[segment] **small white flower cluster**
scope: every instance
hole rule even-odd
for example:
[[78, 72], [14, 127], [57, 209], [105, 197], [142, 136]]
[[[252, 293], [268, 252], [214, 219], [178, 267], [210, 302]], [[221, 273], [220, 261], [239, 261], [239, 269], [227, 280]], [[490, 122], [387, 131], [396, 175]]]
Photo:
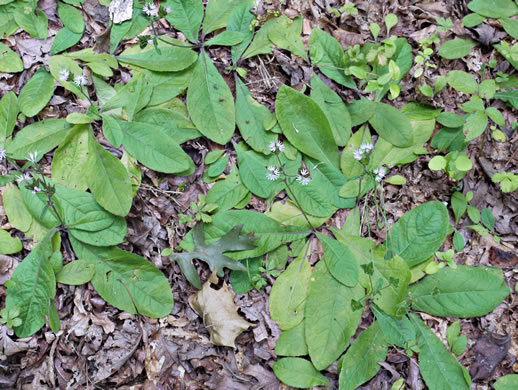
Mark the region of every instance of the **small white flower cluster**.
[[32, 161], [30, 162], [35, 163], [37, 159], [38, 153], [37, 151], [33, 153], [31, 151], [29, 154], [29, 161]]
[[304, 186], [308, 185], [311, 181], [313, 179], [311, 179], [309, 170], [305, 168], [304, 168], [300, 170], [298, 175], [297, 175], [296, 179], [300, 184]]
[[354, 151], [354, 158], [359, 161], [360, 161], [363, 159], [364, 155], [369, 154], [373, 148], [373, 146], [371, 143], [367, 143], [365, 144], [361, 144], [360, 148], [359, 149]]
[[144, 6], [142, 10], [143, 13], [148, 16], [156, 16], [157, 14], [157, 9], [156, 5], [152, 2], [145, 5]]
[[269, 179], [268, 180], [274, 181], [280, 178], [280, 172], [279, 168], [272, 166], [268, 166], [270, 167], [267, 167], [268, 172], [265, 176]]
[[86, 85], [88, 81], [86, 77], [83, 75], [78, 75], [74, 77], [74, 84], [75, 84], [79, 87]]
[[31, 178], [30, 174], [27, 172], [26, 172], [22, 175], [18, 175], [16, 181], [19, 183], [23, 182], [27, 182], [32, 179]]
[[59, 73], [59, 79], [62, 81], [67, 81], [70, 75], [70, 72], [66, 69], [61, 69]]
[[272, 153], [276, 152], [277, 150], [282, 153], [283, 151], [284, 153], [284, 146], [282, 142], [280, 141], [276, 141], [278, 142], [272, 142], [269, 144], [269, 148]]
[[386, 170], [384, 167], [380, 167], [382, 168], [377, 168], [373, 170], [373, 172], [376, 176], [375, 180], [378, 182], [382, 182], [381, 181], [385, 175], [387, 171]]
[[41, 189], [39, 188], [40, 187], [34, 186], [32, 190], [32, 194], [35, 194], [37, 192], [41, 192]]
[[5, 150], [0, 148], [0, 161], [3, 161], [4, 160], [6, 156], [6, 152]]

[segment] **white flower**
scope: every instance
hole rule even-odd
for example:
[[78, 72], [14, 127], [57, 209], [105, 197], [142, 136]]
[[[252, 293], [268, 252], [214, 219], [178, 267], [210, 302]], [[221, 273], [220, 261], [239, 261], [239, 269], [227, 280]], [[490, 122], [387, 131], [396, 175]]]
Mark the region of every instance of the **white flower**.
[[59, 79], [62, 81], [67, 81], [70, 75], [70, 72], [66, 69], [62, 69], [59, 73]]
[[41, 192], [41, 189], [40, 188], [35, 186], [32, 191], [32, 194], [35, 194], [37, 192]]
[[167, 7], [165, 11], [167, 12], [165, 13], [169, 13], [168, 14], [172, 11], [170, 7]]
[[299, 175], [297, 175], [296, 179], [300, 184], [304, 186], [309, 184], [311, 181], [312, 180], [311, 177], [307, 176], [309, 177], [302, 176], [300, 173]]
[[308, 176], [310, 174], [309, 170], [308, 170], [305, 168], [304, 168], [300, 170], [300, 175], [304, 176]]
[[151, 3], [144, 5], [143, 9], [142, 10], [143, 13], [148, 16], [152, 16], [156, 15], [156, 7], [154, 3], [152, 1]]
[[278, 168], [273, 166], [270, 166], [266, 168], [269, 171], [266, 175], [267, 178], [272, 181], [276, 180], [280, 177], [280, 173]]
[[30, 162], [35, 163], [37, 159], [38, 153], [37, 151], [33, 153], [31, 151], [29, 154], [29, 161], [32, 161]]
[[361, 161], [363, 157], [363, 152], [360, 148], [359, 150], [355, 150], [353, 154], [354, 154], [354, 158], [359, 161]]
[[380, 167], [382, 168], [377, 168], [373, 170], [373, 173], [376, 174], [376, 178], [374, 179], [378, 182], [382, 182], [381, 181], [385, 175], [387, 171], [386, 170], [384, 167]]
[[0, 161], [1, 161], [5, 158], [6, 154], [5, 150], [0, 148]]
[[373, 149], [373, 144], [369, 143], [365, 143], [367, 144], [361, 144], [360, 149], [361, 150], [368, 153], [369, 152]]
[[271, 152], [275, 152], [277, 150], [277, 146], [276, 142], [272, 142], [269, 144], [269, 148]]
[[276, 145], [278, 150], [281, 152], [284, 152], [284, 146], [282, 142], [281, 141], [277, 141]]
[[153, 46], [153, 40], [151, 39], [150, 38], [147, 42], [148, 45]]
[[17, 179], [15, 180], [19, 183], [22, 182], [26, 182], [30, 180], [31, 178], [30, 174], [27, 172], [23, 175], [18, 175]]
[[88, 80], [87, 79], [84, 75], [78, 75], [74, 77], [74, 84], [75, 84], [80, 87], [86, 85]]

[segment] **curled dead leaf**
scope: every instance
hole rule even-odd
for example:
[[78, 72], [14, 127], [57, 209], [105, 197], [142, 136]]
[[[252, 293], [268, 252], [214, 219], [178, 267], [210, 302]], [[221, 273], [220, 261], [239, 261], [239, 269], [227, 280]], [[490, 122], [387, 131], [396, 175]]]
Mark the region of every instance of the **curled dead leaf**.
[[210, 340], [214, 345], [227, 346], [235, 348], [235, 340], [241, 333], [249, 328], [252, 324], [242, 318], [237, 312], [238, 307], [234, 304], [234, 294], [228, 287], [225, 282], [219, 291], [211, 287], [211, 283], [217, 283], [216, 269], [199, 292], [193, 295], [189, 299], [189, 304], [193, 309], [202, 319], [210, 335]]

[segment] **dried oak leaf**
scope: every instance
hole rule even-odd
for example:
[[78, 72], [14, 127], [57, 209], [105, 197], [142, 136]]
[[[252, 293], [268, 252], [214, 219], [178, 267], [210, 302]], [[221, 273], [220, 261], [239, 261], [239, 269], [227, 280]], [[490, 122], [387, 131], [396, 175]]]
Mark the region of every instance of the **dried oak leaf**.
[[247, 271], [247, 269], [243, 264], [224, 255], [224, 252], [253, 249], [256, 247], [254, 243], [256, 239], [253, 235], [240, 235], [243, 225], [236, 226], [217, 241], [210, 244], [206, 244], [204, 236], [204, 227], [203, 223], [199, 223], [192, 229], [194, 245], [195, 248], [193, 252], [170, 255], [170, 259], [177, 262], [188, 281], [200, 290], [201, 282], [198, 274], [192, 262], [193, 259], [198, 259], [206, 262], [209, 266], [211, 271], [217, 270], [217, 275], [221, 277], [224, 276], [223, 268], [241, 271]]
[[214, 272], [204, 285], [200, 291], [189, 298], [189, 304], [193, 309], [202, 319], [210, 335], [210, 340], [214, 345], [225, 346], [235, 348], [235, 340], [241, 333], [249, 328], [252, 324], [242, 318], [237, 312], [238, 307], [234, 304], [234, 294], [228, 287], [226, 283], [218, 290], [211, 288], [211, 282], [216, 284], [218, 280], [215, 269]]

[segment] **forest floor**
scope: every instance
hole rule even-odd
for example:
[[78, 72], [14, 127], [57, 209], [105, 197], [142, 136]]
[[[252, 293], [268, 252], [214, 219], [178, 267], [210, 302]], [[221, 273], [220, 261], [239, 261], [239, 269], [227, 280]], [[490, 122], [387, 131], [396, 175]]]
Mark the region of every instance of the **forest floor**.
[[[195, 173], [187, 177], [160, 174], [142, 166], [143, 181], [127, 218], [129, 233], [123, 248], [139, 254], [152, 262], [165, 274], [173, 289], [175, 304], [171, 314], [161, 320], [132, 315], [106, 304], [91, 285], [69, 286], [58, 284], [55, 300], [61, 321], [61, 331], [55, 334], [46, 326], [31, 337], [18, 340], [7, 327], [1, 326], [0, 388], [41, 389], [67, 388], [206, 389], [231, 390], [284, 388], [270, 369], [276, 360], [274, 349], [281, 330], [269, 315], [268, 299], [273, 279], [268, 277], [266, 287], [234, 297], [240, 313], [255, 326], [237, 337], [236, 348], [213, 346], [201, 318], [189, 307], [188, 298], [198, 291], [186, 281], [178, 266], [160, 254], [164, 249], [177, 246], [190, 227], [179, 223], [179, 214], [189, 214], [190, 204], [211, 187], [202, 180], [204, 155], [221, 147], [203, 138], [187, 142], [186, 149], [197, 166]], [[446, 174], [429, 170], [428, 163], [432, 155], [423, 155], [412, 163], [391, 171], [407, 178], [404, 187], [385, 184], [385, 205], [389, 225], [416, 206], [435, 199], [449, 204], [452, 191], [474, 192], [473, 205], [480, 209], [488, 207], [495, 217], [495, 234], [502, 238], [499, 244], [464, 227], [470, 223], [466, 217], [459, 228], [467, 243], [463, 251], [455, 257], [458, 264], [501, 267], [509, 287], [514, 291], [518, 261], [518, 198], [516, 192], [505, 194], [490, 179], [491, 172], [504, 169], [517, 171], [518, 133], [508, 127], [502, 129], [508, 142], [497, 142], [486, 133], [468, 145], [467, 152], [473, 164], [461, 186]], [[509, 72], [513, 69], [490, 46], [502, 38], [502, 30], [488, 23], [474, 29], [465, 28], [460, 20], [468, 13], [465, 1], [355, 1], [359, 14], [338, 19], [327, 11], [342, 5], [332, 0], [290, 0], [281, 4], [277, 1], [256, 6], [255, 12], [259, 17], [269, 10], [278, 10], [290, 17], [303, 14], [302, 40], [307, 45], [312, 28], [320, 28], [332, 34], [345, 47], [371, 41], [369, 26], [373, 21], [383, 26], [384, 14], [395, 13], [399, 19], [391, 34], [407, 38], [416, 55], [419, 39], [437, 33], [441, 42], [457, 37], [470, 39], [480, 44], [467, 56], [456, 60], [446, 60], [434, 54], [431, 61], [438, 66], [426, 68], [423, 80], [432, 80], [455, 69], [467, 71], [480, 77], [481, 66], [493, 59], [499, 60], [496, 69], [485, 69], [494, 78], [497, 71]], [[490, 389], [494, 380], [504, 375], [518, 372], [517, 295], [513, 292], [495, 311], [483, 317], [461, 320], [461, 333], [467, 336], [468, 347], [458, 360], [468, 368], [476, 363], [474, 347], [481, 338], [486, 338], [487, 348], [499, 352], [502, 345], [510, 348], [492, 373], [480, 374], [473, 388]], [[248, 73], [248, 87], [256, 100], [274, 110], [276, 92], [284, 84], [300, 90], [316, 70], [285, 50], [274, 49], [273, 54], [254, 57], [240, 64]], [[52, 41], [60, 26], [54, 1], [42, 0], [38, 5], [49, 17], [49, 38], [45, 41], [33, 39], [22, 30], [2, 41], [22, 56], [25, 72], [16, 74], [0, 74], [0, 94], [19, 92], [36, 69], [48, 63]], [[403, 377], [410, 389], [425, 389], [417, 368], [417, 359], [408, 357], [396, 349], [391, 349], [380, 371], [360, 389], [388, 389], [395, 380]], [[401, 83], [401, 95], [391, 103], [398, 108], [415, 101], [453, 112], [466, 97], [448, 87], [431, 100], [420, 94], [411, 70]], [[84, 11], [91, 17], [77, 49], [93, 47], [95, 40], [107, 26], [107, 9], [90, 0], [85, 0]], [[63, 118], [84, 104], [59, 86], [50, 103], [39, 115], [38, 119]], [[6, 298], [4, 284], [23, 256], [0, 256], [0, 303]], [[229, 64], [230, 50], [218, 47], [209, 49], [210, 57], [217, 58], [217, 68], [233, 90], [231, 73], [224, 68]], [[420, 314], [428, 325], [445, 340], [446, 328], [455, 320]], [[325, 80], [346, 102], [359, 98], [357, 92]], [[500, 101], [496, 106], [503, 112], [507, 125], [517, 121], [516, 113]], [[349, 210], [339, 210], [327, 224], [342, 227]], [[451, 18], [454, 26], [448, 31], [438, 32], [437, 17]], [[337, 387], [338, 375], [336, 363], [322, 373]], [[267, 209], [265, 201], [253, 196], [248, 207], [261, 212]], [[372, 222], [370, 234], [381, 243], [385, 238], [385, 231]], [[156, 23], [158, 33], [176, 37], [165, 22]], [[115, 71], [114, 80], [128, 80], [131, 74], [122, 67]], [[227, 169], [237, 160], [232, 145], [227, 144], [225, 151], [230, 158]], [[209, 278], [208, 268], [200, 263], [198, 267], [202, 280]], [[0, 222], [3, 228], [9, 227], [5, 213], [0, 206]], [[136, 44], [137, 39], [122, 42], [117, 52]], [[49, 173], [52, 156], [50, 152], [42, 162]], [[367, 324], [373, 320], [366, 315], [363, 321]], [[367, 326], [360, 325], [357, 334]]]

